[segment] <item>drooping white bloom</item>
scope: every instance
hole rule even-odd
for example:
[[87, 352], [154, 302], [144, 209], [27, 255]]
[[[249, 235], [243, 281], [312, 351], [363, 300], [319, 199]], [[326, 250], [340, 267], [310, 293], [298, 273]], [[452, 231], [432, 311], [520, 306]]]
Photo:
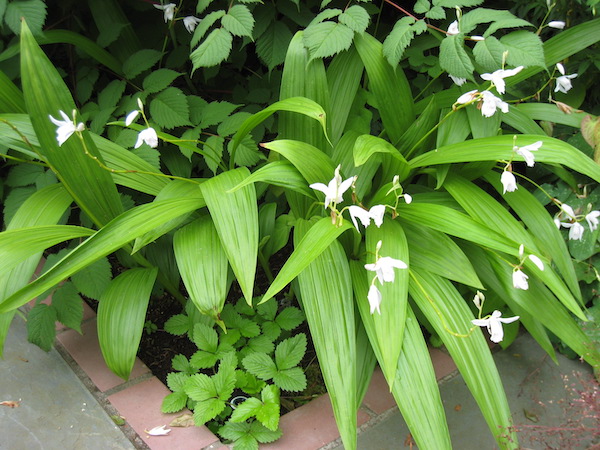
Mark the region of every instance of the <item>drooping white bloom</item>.
[[485, 301], [485, 297], [483, 293], [478, 290], [476, 293], [476, 294], [473, 299], [473, 302], [477, 308], [477, 309], [481, 309], [482, 306], [484, 301]]
[[496, 111], [496, 109], [500, 109], [503, 113], [507, 113], [509, 109], [509, 105], [494, 95], [489, 91], [482, 91], [483, 101], [481, 111], [483, 116], [488, 117], [493, 116]]
[[513, 270], [512, 279], [513, 283], [513, 287], [517, 289], [527, 290], [528, 288], [528, 281], [527, 281], [529, 277], [523, 272], [519, 269], [518, 269], [514, 271]]
[[570, 240], [581, 240], [585, 229], [579, 222], [567, 223], [569, 222], [562, 222], [562, 226], [566, 228], [569, 228], [569, 234], [568, 236]]
[[351, 186], [354, 180], [354, 176], [343, 181], [339, 173], [341, 166], [339, 164], [334, 173], [334, 176], [327, 185], [320, 183], [314, 183], [309, 186], [311, 188], [323, 192], [325, 195], [325, 209], [331, 204], [337, 204], [343, 202], [343, 195]]
[[532, 254], [527, 256], [542, 272], [544, 269], [544, 264], [542, 260], [538, 257], [535, 255]]
[[463, 94], [457, 99], [455, 103], [463, 104], [471, 102], [474, 99], [480, 94], [477, 90], [473, 90]]
[[385, 282], [393, 282], [395, 278], [394, 268], [405, 269], [409, 267], [402, 261], [389, 257], [380, 257], [375, 263], [371, 264], [366, 264], [365, 268], [370, 271], [375, 271], [378, 279], [381, 284]]
[[510, 317], [506, 318], [501, 318], [502, 313], [496, 309], [491, 315], [491, 316], [485, 319], [473, 319], [471, 322], [475, 325], [482, 327], [486, 327], [490, 335], [490, 340], [495, 343], [500, 343], [503, 339], [503, 330], [502, 323], [511, 323], [519, 319], [519, 316]]
[[476, 35], [474, 36], [470, 36], [471, 40], [476, 41], [484, 41], [485, 39], [485, 37]]
[[507, 170], [506, 170], [502, 173], [501, 178], [501, 182], [503, 186], [503, 195], [507, 192], [513, 192], [518, 189], [517, 183], [516, 182], [516, 178], [513, 173]]
[[547, 25], [552, 28], [559, 29], [563, 30], [566, 24], [564, 21], [550, 21]]
[[[84, 131], [85, 127], [83, 123], [76, 124], [75, 119], [70, 119], [63, 110], [58, 111], [64, 120], [59, 120], [54, 118], [53, 116], [49, 115], [50, 120], [58, 127], [56, 131], [56, 137], [58, 145], [61, 146], [72, 134], [76, 132], [80, 132]], [[75, 111], [73, 111], [73, 117], [75, 117]]]
[[369, 302], [370, 308], [370, 313], [372, 314], [376, 311], [381, 314], [380, 310], [380, 306], [382, 298], [381, 292], [377, 288], [373, 283], [370, 287], [367, 298]]
[[599, 225], [599, 221], [598, 217], [600, 216], [600, 211], [596, 210], [594, 210], [587, 214], [585, 217], [586, 220], [590, 229], [590, 231], [594, 231], [598, 226]]
[[144, 142], [152, 148], [156, 148], [158, 145], [158, 137], [156, 131], [150, 127], [141, 131], [138, 136], [136, 143], [134, 147], [139, 148]]
[[535, 159], [532, 151], [536, 151], [540, 148], [543, 143], [542, 141], [537, 141], [534, 143], [526, 146], [520, 147], [515, 146], [513, 149], [516, 153], [524, 158], [528, 167], [533, 167], [535, 162], [534, 159]]
[[565, 215], [567, 216], [569, 220], [574, 220], [576, 219], [576, 215], [572, 207], [567, 204], [563, 203], [560, 206], [560, 208]]
[[466, 78], [459, 77], [455, 77], [455, 76], [449, 74], [449, 76], [452, 80], [457, 86], [461, 86], [467, 81]]
[[171, 429], [166, 429], [166, 425], [162, 425], [164, 426], [159, 426], [155, 427], [150, 430], [143, 430], [148, 434], [154, 436], [162, 436], [167, 435], [170, 433]]
[[449, 26], [447, 31], [447, 35], [454, 35], [459, 34], [460, 30], [459, 29], [459, 25], [457, 20], [454, 20]]
[[412, 196], [406, 193], [404, 194], [402, 195], [404, 195], [404, 199], [407, 204], [410, 204], [412, 201]]
[[128, 126], [132, 124], [135, 120], [139, 114], [141, 112], [138, 110], [134, 110], [126, 116], [125, 123], [126, 126]]
[[165, 22], [168, 22], [169, 20], [173, 20], [175, 12], [176, 6], [177, 5], [173, 3], [169, 3], [165, 5], [162, 5], [154, 4], [154, 7], [160, 10], [163, 10], [164, 14], [164, 18]]
[[200, 22], [201, 21], [200, 19], [193, 16], [188, 16], [183, 19], [184, 26], [189, 33], [193, 33], [196, 27]]
[[505, 93], [505, 85], [504, 78], [516, 75], [518, 73], [523, 69], [523, 66], [519, 66], [515, 68], [507, 70], [500, 69], [492, 73], [487, 73], [481, 74], [481, 78], [487, 81], [491, 81], [495, 86], [497, 91], [501, 94]]
[[561, 74], [556, 80], [555, 92], [561, 92], [566, 94], [572, 87], [571, 81], [570, 80], [578, 76], [578, 74], [565, 75], [565, 71], [564, 67], [561, 63], [557, 63], [556, 66], [558, 70]]

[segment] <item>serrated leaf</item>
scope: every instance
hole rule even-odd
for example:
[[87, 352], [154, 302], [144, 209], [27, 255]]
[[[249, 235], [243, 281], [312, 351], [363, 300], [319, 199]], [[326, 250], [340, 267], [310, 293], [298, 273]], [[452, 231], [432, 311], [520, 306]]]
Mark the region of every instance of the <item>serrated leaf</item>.
[[279, 371], [291, 368], [299, 364], [305, 354], [307, 342], [306, 336], [303, 332], [293, 337], [285, 340], [278, 344], [275, 353], [275, 363]]
[[424, 16], [430, 19], [435, 19], [439, 20], [444, 19], [446, 18], [446, 14], [445, 11], [442, 7], [438, 6], [435, 6], [429, 10]]
[[241, 438], [245, 435], [250, 431], [250, 423], [239, 423], [227, 422], [224, 426], [220, 428], [218, 432], [221, 437], [234, 441], [236, 441]]
[[192, 355], [190, 359], [190, 365], [196, 368], [201, 369], [205, 369], [214, 367], [217, 362], [219, 358], [215, 353], [199, 350]]
[[271, 321], [274, 320], [277, 313], [277, 303], [274, 299], [273, 301], [269, 301], [260, 304], [256, 307], [256, 311], [263, 319]]
[[370, 17], [366, 10], [361, 6], [357, 5], [353, 5], [346, 9], [343, 13], [339, 15], [338, 20], [341, 23], [345, 25], [352, 30], [361, 34], [365, 31], [368, 26], [370, 19]]
[[275, 431], [270, 430], [265, 427], [259, 422], [253, 422], [250, 426], [250, 431], [253, 437], [257, 440], [262, 443], [267, 443], [272, 442], [278, 439], [282, 436], [282, 431], [279, 429]]
[[178, 354], [173, 357], [172, 362], [172, 366], [174, 370], [182, 372], [191, 375], [197, 372], [197, 370], [190, 366], [190, 364], [186, 356], [182, 355], [183, 354]]
[[184, 389], [187, 395], [193, 400], [200, 402], [208, 399], [217, 397], [217, 393], [212, 379], [208, 375], [202, 374], [195, 374], [188, 379], [185, 385]]
[[184, 391], [186, 383], [189, 377], [187, 374], [180, 372], [172, 372], [167, 375], [167, 385], [171, 391], [175, 392], [180, 391]]
[[221, 122], [217, 128], [217, 134], [221, 136], [229, 136], [235, 134], [238, 130], [244, 121], [253, 115], [248, 112], [237, 112], [227, 117]]
[[221, 400], [226, 401], [232, 394], [235, 387], [236, 378], [235, 371], [237, 364], [237, 358], [233, 352], [225, 355], [220, 363], [218, 372], [212, 378], [217, 395]]
[[302, 369], [298, 367], [293, 368], [284, 370], [278, 372], [273, 378], [273, 382], [279, 387], [284, 390], [296, 392], [302, 391], [306, 388], [307, 382], [306, 377]]
[[24, 18], [33, 35], [40, 35], [46, 18], [47, 10], [47, 7], [44, 1], [38, 0], [21, 0], [19, 1], [11, 1], [6, 7], [4, 18], [5, 22], [14, 34], [19, 35], [21, 30], [21, 20]]
[[186, 407], [188, 396], [183, 392], [174, 392], [167, 395], [163, 400], [161, 407], [161, 413], [174, 413], [179, 411]]
[[532, 32], [524, 31], [515, 31], [501, 38], [500, 42], [508, 52], [506, 61], [509, 65], [516, 66], [536, 66], [545, 67], [545, 61], [542, 41], [538, 35]]
[[164, 325], [164, 329], [169, 333], [175, 335], [181, 335], [185, 334], [189, 330], [190, 324], [189, 317], [183, 314], [178, 314], [173, 316], [166, 321]]
[[464, 48], [464, 39], [462, 34], [456, 34], [458, 35], [447, 36], [442, 42], [440, 46], [440, 65], [443, 70], [456, 77], [471, 79], [474, 68], [473, 64], [470, 59]]
[[[256, 143], [250, 135], [246, 135], [241, 141], [236, 142], [235, 163], [238, 166], [252, 166], [265, 157], [260, 152]], [[228, 150], [231, 154], [234, 145], [231, 139], [228, 144]]]
[[419, 14], [423, 14], [430, 10], [431, 5], [429, 1], [430, 0], [417, 0], [417, 1], [413, 9], [415, 13]]
[[270, 354], [269, 353], [273, 352], [275, 347], [273, 343], [273, 340], [268, 337], [264, 335], [259, 335], [259, 336], [249, 339], [245, 347], [250, 349], [254, 352]]
[[206, 104], [202, 111], [202, 118], [200, 122], [200, 127], [204, 128], [221, 123], [223, 121], [230, 115], [240, 106], [226, 101], [217, 101]]
[[460, 8], [478, 6], [484, 2], [484, 0], [434, 0], [434, 5], [449, 8], [462, 7]]
[[158, 94], [150, 103], [150, 112], [154, 121], [160, 126], [168, 129], [185, 125], [191, 125], [189, 118], [189, 107], [184, 93], [179, 88], [169, 87]]
[[217, 398], [212, 398], [196, 403], [194, 410], [194, 422], [196, 426], [201, 426], [210, 420], [214, 419], [216, 416], [222, 412], [226, 405], [225, 402]]
[[272, 21], [269, 26], [256, 42], [256, 51], [258, 55], [265, 63], [270, 71], [276, 66], [283, 63], [290, 42], [292, 38], [292, 34], [287, 25], [281, 21]]
[[204, 154], [205, 152], [204, 160], [210, 170], [215, 174], [222, 158], [224, 142], [226, 140], [222, 137], [218, 136], [210, 136], [204, 141], [203, 150]]
[[212, 31], [200, 46], [189, 55], [192, 62], [194, 71], [200, 67], [211, 67], [217, 65], [226, 59], [227, 59], [232, 48], [232, 43], [233, 39], [231, 33], [224, 29], [220, 28]]
[[107, 109], [115, 107], [121, 98], [124, 92], [127, 83], [123, 80], [112, 80], [98, 95], [98, 105], [101, 110]]
[[252, 32], [254, 25], [254, 17], [246, 5], [235, 5], [230, 8], [226, 15], [222, 17], [222, 26], [233, 35], [238, 36], [246, 36], [252, 38]]
[[486, 70], [491, 72], [497, 70], [502, 64], [502, 55], [505, 47], [495, 37], [491, 36], [482, 41], [476, 43], [473, 49], [473, 54], [477, 63], [481, 65]]
[[76, 288], [84, 295], [93, 299], [98, 300], [111, 282], [112, 277], [111, 266], [107, 258], [105, 257], [99, 259], [93, 263], [83, 268], [72, 276], [71, 279]]
[[283, 329], [289, 331], [295, 328], [301, 324], [305, 319], [304, 315], [301, 310], [295, 307], [287, 307], [280, 312], [280, 314], [276, 317], [275, 322]]
[[[276, 386], [270, 385], [263, 390], [263, 405], [256, 414], [256, 418], [267, 428], [273, 431], [277, 430], [279, 425], [280, 413], [279, 390]], [[276, 397], [272, 397], [269, 393], [270, 398], [265, 401], [264, 392], [269, 388], [271, 388], [277, 392]]]
[[333, 18], [339, 16], [343, 11], [340, 9], [334, 8], [330, 8], [332, 9], [326, 9], [317, 14], [311, 22], [310, 21], [309, 27]]
[[269, 380], [278, 372], [275, 364], [269, 356], [263, 353], [252, 353], [244, 358], [242, 362], [247, 371], [264, 380]]
[[194, 342], [199, 349], [214, 353], [217, 351], [218, 341], [218, 337], [217, 333], [214, 328], [208, 326], [202, 323], [199, 323], [194, 325], [193, 340]]
[[396, 22], [393, 29], [386, 38], [383, 43], [383, 55], [392, 66], [396, 66], [399, 63], [406, 48], [410, 43], [414, 37], [414, 27], [412, 26], [416, 20], [411, 17], [404, 17]]
[[249, 398], [242, 403], [237, 405], [231, 416], [230, 421], [234, 423], [238, 422], [242, 422], [251, 417], [256, 415], [263, 405], [259, 399], [255, 398]]
[[261, 323], [262, 334], [267, 337], [272, 341], [274, 341], [280, 336], [281, 332], [281, 328], [278, 324], [274, 322], [269, 321], [262, 324]]
[[340, 52], [346, 50], [351, 46], [354, 33], [350, 28], [342, 24], [327, 21], [308, 27], [304, 32], [304, 45], [308, 48], [311, 59], [328, 57]]
[[35, 344], [45, 351], [49, 351], [52, 347], [56, 333], [55, 324], [57, 318], [56, 309], [51, 306], [41, 303], [35, 306], [28, 314], [27, 319], [28, 341]]
[[203, 38], [206, 33], [215, 22], [227, 13], [223, 10], [218, 10], [210, 13], [205, 16], [198, 25], [195, 30], [190, 43], [191, 48], [195, 47], [199, 41]]
[[201, 14], [211, 4], [213, 0], [198, 0], [197, 3], [196, 9], [196, 13]]
[[41, 166], [29, 164], [19, 164], [11, 168], [5, 180], [6, 185], [12, 187], [21, 187], [35, 184], [37, 178], [44, 173], [44, 168]]
[[156, 50], [148, 49], [142, 49], [131, 55], [123, 64], [123, 71], [127, 79], [132, 79], [146, 70], [152, 67], [160, 60], [162, 53]]
[[160, 91], [166, 88], [178, 77], [183, 74], [170, 69], [162, 68], [152, 72], [144, 79], [143, 84], [143, 88], [145, 92], [151, 93], [155, 93]]
[[258, 336], [260, 333], [260, 329], [259, 325], [255, 322], [249, 319], [241, 318], [241, 320], [236, 324], [241, 333], [245, 337], [249, 337], [249, 338]]
[[79, 295], [77, 290], [73, 284], [68, 282], [59, 287], [52, 295], [52, 305], [56, 310], [57, 320], [66, 326], [75, 330], [81, 333], [81, 322], [83, 318], [83, 301]]

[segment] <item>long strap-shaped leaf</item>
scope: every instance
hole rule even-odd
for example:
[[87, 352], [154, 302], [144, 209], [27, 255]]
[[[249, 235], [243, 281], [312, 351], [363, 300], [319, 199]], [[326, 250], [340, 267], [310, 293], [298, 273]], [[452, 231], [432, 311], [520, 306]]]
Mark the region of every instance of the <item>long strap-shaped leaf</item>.
[[196, 199], [179, 198], [138, 206], [123, 213], [98, 231], [68, 254], [47, 272], [0, 303], [0, 313], [9, 311], [19, 307], [95, 261], [115, 251], [134, 239], [173, 218], [198, 208], [198, 203]]
[[[86, 155], [82, 141], [74, 134], [59, 148], [56, 138], [56, 126], [50, 121], [49, 116], [61, 119], [59, 111], [63, 111], [71, 118], [75, 105], [68, 89], [57, 71], [38, 45], [24, 21], [23, 20], [21, 34], [21, 72], [26, 106], [34, 129], [38, 137], [41, 150], [46, 160], [75, 201], [97, 226], [102, 226], [121, 213], [123, 208], [115, 185], [108, 171], [101, 168], [96, 161]], [[82, 134], [87, 151], [96, 158], [102, 158], [91, 138], [85, 130]]]
[[[357, 391], [356, 378], [356, 339], [354, 311], [350, 272], [347, 258], [339, 242], [334, 241], [297, 277], [300, 290], [303, 308], [308, 322], [324, 380], [332, 403], [334, 414], [345, 448], [351, 450], [356, 448], [356, 418], [358, 407], [356, 400]], [[307, 222], [297, 225], [296, 233], [302, 235], [308, 226]]]
[[248, 185], [235, 191], [229, 192], [247, 178], [251, 174], [247, 168], [244, 167], [225, 172], [201, 184], [200, 188], [204, 197], [227, 257], [248, 304], [252, 306], [252, 294], [257, 262], [259, 233], [256, 191], [254, 185]]
[[464, 299], [449, 281], [425, 271], [417, 271], [411, 268], [410, 295], [415, 301], [419, 309], [423, 312], [446, 346], [471, 392], [478, 404], [488, 425], [501, 449], [518, 449], [518, 442], [515, 431], [511, 431], [512, 421], [507, 401], [498, 372], [484, 337], [479, 328], [470, 333], [472, 326], [470, 320], [474, 318]]
[[137, 268], [126, 271], [113, 280], [102, 296], [99, 303], [97, 320], [99, 344], [106, 363], [111, 370], [120, 377], [127, 380], [133, 367], [140, 340], [142, 335], [148, 303], [157, 274], [158, 268], [148, 269]]
[[178, 267], [187, 290], [195, 306], [203, 313], [219, 321], [219, 314], [223, 308], [227, 293], [227, 276], [228, 266], [227, 257], [210, 216], [205, 216], [180, 229], [175, 233], [173, 245]]

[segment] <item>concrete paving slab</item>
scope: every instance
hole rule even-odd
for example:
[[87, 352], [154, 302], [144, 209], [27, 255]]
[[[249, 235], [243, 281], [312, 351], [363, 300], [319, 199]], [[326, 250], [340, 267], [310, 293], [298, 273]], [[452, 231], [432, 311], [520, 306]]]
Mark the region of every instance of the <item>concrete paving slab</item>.
[[[593, 378], [591, 367], [577, 360], [570, 360], [558, 353], [559, 366], [540, 348], [530, 335], [522, 333], [507, 351], [494, 352], [494, 356], [507, 396], [522, 449], [587, 449], [600, 443], [600, 421], [598, 401], [598, 385]], [[483, 417], [461, 376], [457, 376], [441, 384], [440, 390], [448, 422], [453, 448], [464, 450], [477, 450], [497, 448]], [[382, 420], [363, 429], [358, 436], [358, 449], [363, 450], [388, 450], [406, 448], [418, 448], [414, 445], [410, 446], [409, 430], [396, 407]], [[585, 414], [596, 410], [595, 417], [586, 418]], [[340, 450], [344, 447], [339, 444], [326, 448]]]
[[4, 358], [0, 360], [0, 401], [18, 401], [20, 406], [12, 408], [0, 405], [0, 449], [13, 450], [33, 450], [37, 449], [52, 450], [80, 449], [93, 450], [105, 450], [110, 449], [129, 450], [135, 448], [65, 361], [59, 353], [54, 349], [47, 353], [27, 341], [27, 332], [25, 322], [17, 315], [11, 325], [5, 345]]

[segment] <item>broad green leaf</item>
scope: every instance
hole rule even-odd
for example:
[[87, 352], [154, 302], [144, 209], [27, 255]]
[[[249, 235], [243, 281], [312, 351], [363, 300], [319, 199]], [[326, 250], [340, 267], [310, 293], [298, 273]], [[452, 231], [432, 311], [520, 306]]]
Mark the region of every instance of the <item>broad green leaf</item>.
[[361, 6], [357, 5], [353, 5], [348, 8], [341, 14], [338, 17], [338, 21], [346, 26], [355, 32], [360, 33], [364, 33], [369, 25], [370, 17], [366, 10]]
[[411, 17], [403, 17], [395, 23], [394, 27], [390, 33], [388, 34], [383, 43], [383, 54], [391, 66], [397, 66], [402, 58], [404, 52], [414, 37], [415, 32], [413, 26], [415, 19]]
[[28, 314], [27, 326], [28, 334], [28, 340], [35, 344], [43, 350], [48, 352], [52, 347], [56, 333], [55, 323], [57, 319], [57, 313], [54, 307], [39, 302]]
[[473, 77], [474, 66], [469, 56], [464, 49], [464, 37], [461, 33], [456, 35], [450, 35], [445, 37], [440, 46], [440, 65], [443, 70], [454, 76], [468, 79], [472, 79]]
[[233, 38], [229, 32], [222, 28], [218, 28], [211, 32], [200, 46], [189, 55], [192, 62], [194, 71], [200, 67], [211, 67], [217, 65], [226, 59], [231, 51]]
[[516, 66], [536, 66], [545, 67], [544, 52], [542, 42], [539, 36], [535, 33], [521, 30], [510, 33], [500, 38], [500, 42], [504, 47], [505, 51], [509, 51], [506, 61], [509, 65]]
[[162, 58], [162, 53], [159, 51], [151, 49], [142, 49], [130, 56], [123, 64], [123, 71], [127, 79], [133, 79], [144, 71], [149, 69], [155, 65]]
[[295, 246], [294, 250], [264, 295], [260, 303], [263, 303], [273, 297], [294, 279], [338, 237], [343, 232], [351, 228], [350, 223], [344, 222], [339, 228], [333, 225], [330, 218], [326, 217], [321, 219], [314, 225], [308, 231], [299, 243]]
[[283, 390], [295, 392], [299, 392], [305, 390], [307, 385], [307, 379], [301, 367], [294, 367], [289, 369], [280, 370], [274, 375], [273, 380], [276, 386], [277, 386]]
[[411, 297], [441, 338], [461, 373], [500, 448], [518, 448], [518, 440], [515, 432], [511, 430], [512, 419], [500, 377], [480, 328], [472, 325], [470, 320], [474, 318], [465, 301], [449, 281], [424, 271], [411, 269], [411, 276], [409, 290]]
[[21, 32], [21, 23], [26, 21], [33, 34], [37, 35], [41, 34], [47, 13], [46, 9], [47, 9], [45, 2], [38, 0], [22, 0], [18, 1], [12, 1], [8, 3], [4, 16], [4, 21], [15, 35], [19, 35]]
[[281, 160], [269, 163], [254, 172], [241, 183], [236, 186], [233, 190], [234, 191], [247, 185], [258, 182], [264, 182], [296, 191], [309, 197], [312, 198], [315, 193], [309, 188], [306, 180], [295, 166], [289, 162]]
[[268, 380], [274, 377], [277, 372], [277, 367], [271, 358], [267, 355], [263, 353], [251, 353], [243, 359], [242, 363], [243, 363], [245, 369], [252, 374], [264, 380]]
[[202, 323], [198, 323], [194, 325], [193, 339], [194, 343], [199, 349], [214, 353], [217, 351], [218, 343], [218, 337], [217, 333], [214, 328]]
[[183, 74], [170, 69], [162, 68], [152, 72], [144, 79], [143, 84], [144, 91], [151, 93], [161, 92], [160, 91], [166, 88], [177, 78]]
[[227, 13], [222, 17], [221, 22], [224, 29], [236, 36], [246, 36], [251, 38], [254, 25], [254, 18], [247, 6], [238, 4], [230, 7]]
[[477, 63], [485, 70], [491, 72], [495, 71], [499, 67], [501, 67], [502, 61], [502, 55], [505, 47], [493, 36], [489, 36], [484, 40], [476, 43], [473, 49], [473, 54]]
[[516, 109], [524, 113], [532, 119], [550, 121], [556, 123], [570, 126], [576, 128], [581, 128], [582, 120], [588, 115], [584, 112], [578, 112], [566, 113], [560, 110], [556, 105], [539, 103], [524, 103], [519, 105], [515, 105], [512, 109]]
[[154, 121], [162, 127], [169, 129], [180, 126], [187, 125], [191, 125], [189, 118], [189, 107], [185, 96], [180, 89], [173, 87], [168, 87], [154, 97], [150, 104], [150, 112]]
[[275, 319], [275, 322], [283, 329], [289, 331], [295, 328], [301, 324], [304, 320], [304, 315], [298, 308], [292, 307], [287, 307], [280, 312]]
[[[378, 153], [384, 153], [389, 154], [400, 161], [402, 165], [406, 166], [406, 160], [394, 146], [385, 140], [375, 136], [365, 134], [358, 137], [356, 140], [353, 151], [355, 165], [360, 166], [367, 162], [372, 155]], [[404, 171], [408, 172], [408, 166]]]
[[195, 47], [214, 23], [225, 15], [227, 13], [223, 10], [218, 10], [210, 13], [203, 17], [201, 21], [196, 28], [192, 37], [190, 44], [191, 48]]
[[284, 63], [285, 56], [288, 46], [292, 38], [292, 33], [284, 22], [274, 20], [256, 42], [256, 50], [257, 54], [266, 65], [271, 72], [277, 65]]
[[226, 255], [248, 304], [252, 305], [252, 293], [254, 282], [258, 249], [258, 212], [255, 187], [251, 185], [232, 192], [228, 192], [250, 175], [249, 169], [242, 167], [221, 174], [204, 182], [200, 187], [212, 218]]
[[83, 301], [74, 285], [70, 282], [66, 282], [57, 289], [52, 295], [52, 306], [55, 308], [57, 316], [57, 320], [64, 325], [81, 333], [81, 322], [83, 318]]
[[[303, 307], [308, 322], [324, 380], [332, 403], [334, 415], [345, 449], [356, 450], [356, 416], [358, 406], [356, 400], [357, 391], [356, 376], [356, 339], [354, 309], [350, 271], [347, 258], [339, 242], [329, 240], [327, 247], [312, 258], [306, 258], [302, 261], [308, 266], [298, 276], [298, 284]], [[322, 224], [330, 219], [324, 218], [308, 229], [308, 221], [296, 226], [296, 242], [303, 233], [303, 238], [296, 246], [296, 252], [307, 242], [312, 242], [316, 231], [322, 237]], [[286, 265], [293, 259], [292, 255]], [[329, 222], [328, 227], [334, 228]]]
[[250, 397], [240, 404], [237, 405], [231, 416], [230, 420], [232, 423], [243, 422], [249, 418], [255, 416], [260, 410], [263, 405], [261, 401], [258, 398]]
[[187, 395], [183, 392], [174, 392], [167, 395], [163, 400], [161, 406], [161, 412], [166, 414], [178, 412], [185, 408], [188, 399]]
[[312, 25], [304, 30], [304, 43], [309, 51], [311, 59], [328, 57], [340, 52], [346, 50], [351, 46], [354, 33], [352, 29], [341, 23], [327, 21]]
[[140, 206], [124, 212], [77, 247], [48, 271], [21, 289], [4, 299], [0, 304], [0, 313], [9, 311], [27, 303], [30, 299], [43, 293], [50, 288], [97, 260], [115, 251], [140, 235], [149, 231], [176, 216], [181, 215], [198, 208], [198, 203], [196, 199], [179, 198]]
[[73, 283], [80, 293], [88, 297], [99, 301], [101, 296], [108, 286], [112, 278], [112, 268], [110, 263], [107, 258], [100, 258], [100, 259], [80, 270], [71, 277]]
[[284, 340], [278, 344], [275, 353], [275, 360], [278, 370], [282, 370], [289, 369], [299, 364], [305, 354], [307, 342], [305, 333], [300, 333], [295, 336]]
[[99, 303], [97, 320], [99, 344], [108, 367], [116, 374], [124, 379], [128, 379], [132, 370], [143, 330], [146, 312], [150, 296], [157, 274], [157, 268], [150, 269], [134, 268], [122, 273], [112, 281], [109, 287], [103, 294]]
[[3, 113], [25, 113], [25, 105], [23, 95], [17, 86], [0, 70], [0, 111]]
[[175, 233], [173, 246], [178, 267], [190, 298], [199, 311], [217, 320], [225, 302], [229, 285], [227, 281], [228, 268], [227, 257], [210, 216], [205, 216], [180, 229]]
[[226, 405], [224, 401], [220, 399], [216, 398], [210, 398], [205, 400], [197, 402], [194, 408], [194, 422], [196, 426], [202, 426], [207, 422], [213, 419], [218, 415], [224, 410]]

